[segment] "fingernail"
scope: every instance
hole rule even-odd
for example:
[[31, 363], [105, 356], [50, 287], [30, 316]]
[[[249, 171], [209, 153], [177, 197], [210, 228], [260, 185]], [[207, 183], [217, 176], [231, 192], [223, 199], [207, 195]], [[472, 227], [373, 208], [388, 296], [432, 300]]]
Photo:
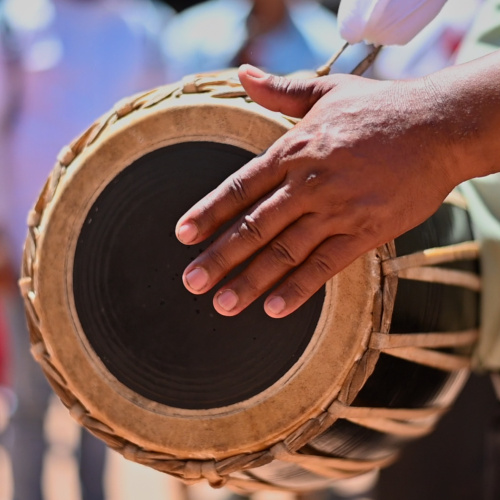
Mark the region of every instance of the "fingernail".
[[265, 305], [266, 310], [271, 313], [275, 315], [279, 314], [285, 309], [286, 305], [286, 304], [283, 298], [279, 296], [274, 296], [267, 301]]
[[236, 293], [232, 290], [226, 290], [219, 294], [217, 298], [217, 302], [221, 308], [227, 311], [231, 311], [236, 305], [238, 301], [238, 297]]
[[269, 74], [254, 66], [248, 64], [244, 64], [244, 69], [247, 75], [253, 78], [260, 79], [266, 78], [270, 75]]
[[208, 274], [206, 270], [202, 268], [198, 267], [190, 271], [185, 277], [187, 283], [192, 290], [198, 291], [205, 287], [208, 281]]
[[192, 222], [187, 222], [180, 226], [177, 231], [177, 237], [183, 244], [188, 244], [195, 240], [198, 234], [198, 230], [195, 224], [191, 223]]

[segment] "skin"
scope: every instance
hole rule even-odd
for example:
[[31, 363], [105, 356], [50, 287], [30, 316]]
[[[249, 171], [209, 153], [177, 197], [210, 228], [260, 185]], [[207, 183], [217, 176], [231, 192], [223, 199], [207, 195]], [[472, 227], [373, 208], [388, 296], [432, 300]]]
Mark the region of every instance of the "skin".
[[264, 307], [267, 314], [275, 318], [284, 317], [298, 308], [329, 279], [365, 252], [389, 241], [416, 226], [434, 213], [452, 189], [465, 180], [495, 172], [500, 168], [500, 140], [500, 51], [470, 63], [449, 68], [424, 78], [404, 81], [376, 81], [350, 75], [334, 75], [306, 80], [294, 80], [265, 74], [251, 66], [243, 65], [239, 72], [240, 80], [251, 98], [266, 108], [303, 119], [263, 154], [248, 163], [190, 209], [178, 222], [176, 232], [178, 239], [188, 245], [199, 243], [212, 235], [223, 223], [236, 217], [236, 222], [186, 268], [183, 278], [186, 288], [194, 294], [206, 293], [235, 267], [259, 251], [259, 255], [237, 276], [214, 294], [214, 307], [222, 315], [235, 316], [262, 294], [268, 293]]

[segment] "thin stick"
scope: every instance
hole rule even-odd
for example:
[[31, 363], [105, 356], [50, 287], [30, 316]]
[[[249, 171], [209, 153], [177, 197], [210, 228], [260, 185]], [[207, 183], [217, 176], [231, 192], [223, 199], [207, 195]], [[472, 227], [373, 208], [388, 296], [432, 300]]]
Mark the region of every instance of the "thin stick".
[[349, 45], [349, 44], [350, 43], [346, 42], [345, 43], [327, 62], [322, 66], [316, 70], [316, 74], [318, 77], [321, 76], [325, 76], [329, 74], [332, 66]]
[[373, 63], [380, 52], [383, 46], [379, 45], [380, 46], [374, 46], [372, 52], [365, 57], [356, 67], [350, 74], [361, 76], [371, 65]]

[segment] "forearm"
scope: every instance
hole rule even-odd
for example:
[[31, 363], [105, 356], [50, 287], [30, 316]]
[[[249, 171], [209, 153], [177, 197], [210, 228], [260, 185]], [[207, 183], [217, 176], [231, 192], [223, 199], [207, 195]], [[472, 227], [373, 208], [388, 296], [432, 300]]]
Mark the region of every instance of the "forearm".
[[441, 114], [440, 119], [442, 140], [446, 143], [449, 156], [447, 166], [450, 170], [449, 174], [457, 184], [470, 178], [483, 176], [500, 171], [500, 50], [489, 55], [468, 63], [447, 68], [425, 78], [425, 86], [435, 95], [437, 112]]

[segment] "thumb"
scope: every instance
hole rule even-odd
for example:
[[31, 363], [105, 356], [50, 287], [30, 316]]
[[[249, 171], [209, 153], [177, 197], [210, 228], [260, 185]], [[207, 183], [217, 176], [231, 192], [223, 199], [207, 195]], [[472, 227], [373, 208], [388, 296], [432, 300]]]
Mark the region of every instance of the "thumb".
[[319, 99], [335, 86], [327, 78], [291, 78], [275, 76], [264, 72], [258, 68], [248, 64], [244, 64], [239, 68], [238, 75], [241, 83], [250, 98], [257, 103], [272, 111], [277, 111], [292, 117], [303, 117]]

